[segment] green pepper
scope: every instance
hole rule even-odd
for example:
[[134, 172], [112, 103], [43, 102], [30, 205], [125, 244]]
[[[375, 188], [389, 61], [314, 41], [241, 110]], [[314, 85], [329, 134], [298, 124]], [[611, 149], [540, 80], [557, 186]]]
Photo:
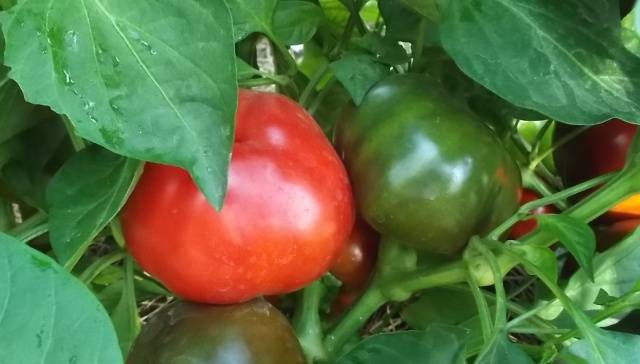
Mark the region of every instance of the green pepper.
[[359, 107], [341, 119], [337, 127], [336, 141], [351, 177], [359, 211], [370, 224], [383, 235], [392, 236], [413, 247], [432, 253], [452, 254], [459, 251], [473, 235], [486, 233], [517, 210], [521, 178], [517, 164], [505, 150], [497, 136], [480, 120], [462, 104], [450, 99], [429, 78], [419, 75], [395, 75], [383, 80], [371, 89]]
[[128, 364], [270, 364], [304, 364], [305, 360], [296, 337], [286, 318], [275, 308], [264, 300], [260, 299], [241, 304], [222, 306], [206, 305], [177, 301], [166, 306], [153, 316], [149, 323], [145, 325], [130, 352], [127, 360]]

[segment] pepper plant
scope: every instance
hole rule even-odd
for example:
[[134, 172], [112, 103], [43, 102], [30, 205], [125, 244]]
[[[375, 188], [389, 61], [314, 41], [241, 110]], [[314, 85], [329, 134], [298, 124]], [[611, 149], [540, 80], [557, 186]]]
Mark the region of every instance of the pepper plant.
[[92, 0], [0, 0], [0, 363], [306, 363], [310, 364], [401, 363], [635, 363], [640, 362], [640, 267], [640, 141], [635, 136], [640, 117], [640, 21], [632, 1], [600, 0]]

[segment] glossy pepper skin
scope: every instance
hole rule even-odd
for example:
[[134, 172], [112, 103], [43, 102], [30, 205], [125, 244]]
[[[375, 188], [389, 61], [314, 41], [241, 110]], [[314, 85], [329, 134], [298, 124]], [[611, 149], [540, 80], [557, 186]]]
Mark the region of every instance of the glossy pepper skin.
[[463, 106], [453, 103], [427, 78], [417, 75], [395, 75], [382, 81], [372, 88], [353, 115], [342, 119], [337, 132], [337, 141], [351, 177], [358, 209], [366, 221], [384, 236], [392, 236], [411, 246], [434, 253], [454, 253], [459, 251], [472, 235], [485, 233], [512, 214], [517, 208], [520, 183], [520, 170], [492, 131]]
[[[618, 119], [612, 119], [604, 123], [589, 128], [558, 148], [554, 154], [554, 158], [558, 173], [567, 188], [603, 174], [617, 171], [624, 168], [627, 151], [637, 131], [637, 125], [630, 124]], [[613, 222], [631, 218], [640, 217], [640, 193], [628, 198], [612, 208], [603, 219]], [[557, 124], [554, 136], [554, 143], [558, 142], [579, 127], [562, 124]]]
[[354, 223], [354, 203], [347, 174], [337, 154], [314, 121], [298, 104], [280, 94], [241, 90], [236, 118], [235, 138], [229, 171], [228, 190], [220, 213], [213, 209], [185, 171], [174, 167], [148, 163], [122, 214], [122, 226], [129, 250], [141, 267], [164, 283], [170, 290], [186, 300], [209, 303], [237, 303], [262, 295], [276, 295], [299, 289], [328, 271], [348, 237]]
[[286, 318], [265, 300], [259, 299], [241, 304], [222, 306], [207, 305], [177, 301], [168, 305], [155, 314], [148, 323], [144, 325], [141, 332], [130, 351], [127, 360], [127, 364], [167, 364], [171, 363], [194, 364], [306, 364], [296, 337]]

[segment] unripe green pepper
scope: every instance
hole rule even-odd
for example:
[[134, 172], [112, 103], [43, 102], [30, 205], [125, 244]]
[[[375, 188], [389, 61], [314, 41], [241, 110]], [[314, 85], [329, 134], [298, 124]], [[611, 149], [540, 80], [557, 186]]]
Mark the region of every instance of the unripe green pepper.
[[413, 247], [434, 253], [449, 254], [459, 252], [471, 236], [486, 233], [517, 210], [521, 177], [517, 165], [491, 130], [462, 104], [451, 101], [428, 77], [417, 75], [394, 75], [380, 82], [370, 91], [352, 115], [342, 118], [337, 128], [336, 143], [341, 151], [351, 178], [359, 211], [370, 224], [383, 235], [395, 237]]

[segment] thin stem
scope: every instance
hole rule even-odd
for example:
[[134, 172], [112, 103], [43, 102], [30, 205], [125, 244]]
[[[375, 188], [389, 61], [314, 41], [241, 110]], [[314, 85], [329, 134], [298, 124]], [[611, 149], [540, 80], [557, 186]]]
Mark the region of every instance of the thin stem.
[[35, 229], [39, 229], [39, 226], [47, 221], [47, 214], [43, 211], [39, 211], [33, 215], [23, 222], [7, 232], [7, 234], [15, 237], [20, 236], [27, 236], [31, 234], [29, 230]]
[[541, 305], [533, 309], [527, 311], [519, 315], [519, 316], [512, 320], [507, 323], [507, 329], [510, 330], [515, 327], [516, 327], [523, 322], [527, 321], [536, 316], [537, 313], [544, 310], [548, 306], [544, 305]]
[[494, 334], [501, 331], [506, 324], [506, 319], [507, 311], [505, 301], [506, 303], [506, 294], [503, 283], [501, 271], [494, 254], [485, 246], [484, 246], [480, 240], [476, 239], [471, 242], [475, 243], [475, 247], [480, 253], [489, 263], [489, 265], [494, 276], [496, 297], [496, 309], [494, 327]]
[[4, 77], [0, 79], [0, 88], [4, 86], [9, 80], [10, 79], [8, 75], [5, 75]]
[[259, 78], [254, 78], [246, 80], [239, 81], [239, 86], [244, 88], [248, 88], [252, 87], [261, 86], [271, 85], [275, 84], [282, 85], [282, 83], [277, 80], [273, 78], [267, 77], [263, 77]]
[[330, 53], [330, 59], [333, 59], [339, 56], [343, 49], [348, 43], [351, 38], [355, 25], [355, 18], [352, 12], [349, 17], [346, 25], [341, 37], [336, 46]]
[[546, 158], [556, 151], [556, 150], [576, 137], [580, 134], [588, 129], [588, 126], [584, 126], [576, 129], [567, 134], [562, 137], [553, 145], [548, 150], [541, 154], [531, 161], [529, 168], [532, 170], [540, 163]]
[[553, 203], [583, 192], [593, 188], [609, 181], [616, 177], [616, 173], [609, 173], [611, 174], [602, 175], [589, 180], [564, 190], [536, 200], [527, 203], [521, 206], [516, 213], [497, 227], [487, 235], [487, 238], [491, 240], [497, 240], [517, 222], [527, 215], [531, 211], [536, 209]]
[[368, 320], [370, 316], [382, 306], [387, 301], [379, 288], [373, 285], [360, 297], [354, 306], [345, 314], [341, 320], [324, 339], [324, 345], [329, 355], [334, 356], [347, 340], [357, 333], [358, 329]]
[[528, 334], [539, 335], [541, 334], [556, 335], [567, 333], [568, 329], [552, 328], [526, 327], [515, 327], [507, 330], [511, 333], [522, 334]]
[[326, 289], [321, 280], [317, 280], [299, 292], [293, 319], [293, 325], [300, 343], [309, 363], [313, 363], [325, 359], [327, 355], [324, 347], [323, 340], [322, 324], [320, 316], [320, 302], [325, 293]]
[[422, 56], [424, 48], [424, 40], [426, 31], [427, 21], [426, 17], [422, 17], [419, 24], [414, 45], [415, 50], [413, 53], [413, 61], [411, 65], [411, 70], [414, 70], [415, 65], [417, 64]]
[[[523, 185], [524, 187], [532, 189], [542, 196], [548, 196], [553, 194], [557, 191], [551, 189], [548, 184], [548, 182], [540, 178], [537, 174], [533, 172], [528, 170], [523, 170]], [[563, 200], [560, 200], [553, 203], [561, 211], [565, 210], [568, 206], [567, 202]]]
[[63, 115], [61, 117], [68, 135], [71, 141], [73, 147], [75, 151], [79, 151], [85, 148], [86, 144], [84, 140], [75, 133], [73, 125], [68, 117]]
[[309, 99], [310, 96], [329, 69], [329, 63], [326, 63], [317, 69], [300, 95], [299, 102], [303, 107], [307, 108]]
[[127, 254], [122, 251], [116, 251], [103, 256], [97, 259], [82, 272], [78, 277], [79, 280], [88, 285], [105, 269], [115, 263], [125, 258]]
[[547, 120], [544, 125], [540, 129], [536, 135], [531, 145], [531, 151], [533, 154], [537, 154], [541, 142], [544, 137], [544, 136], [549, 129], [553, 122], [552, 120]]
[[117, 244], [120, 248], [125, 249], [126, 244], [123, 233], [121, 227], [119, 219], [116, 216], [110, 223], [110, 229], [112, 233], [112, 235]]
[[481, 326], [481, 330], [483, 338], [483, 342], [487, 343], [490, 341], [493, 329], [491, 323], [491, 314], [486, 300], [480, 288], [474, 278], [473, 274], [468, 274], [468, 284], [476, 305], [478, 312], [478, 316], [480, 320]]
[[456, 261], [435, 269], [422, 269], [407, 273], [399, 274], [392, 277], [381, 282], [381, 288], [383, 291], [388, 290], [400, 290], [408, 292], [414, 292], [430, 288], [438, 287], [465, 282], [467, 281], [467, 270], [464, 264], [460, 259]]
[[319, 107], [326, 96], [337, 82], [336, 78], [332, 77], [327, 83], [325, 86], [318, 94], [315, 98], [312, 104], [309, 106], [308, 111], [310, 114], [314, 115], [318, 108]]
[[17, 239], [22, 241], [26, 243], [48, 232], [49, 230], [49, 226], [46, 222], [42, 224], [35, 227], [15, 236]]

